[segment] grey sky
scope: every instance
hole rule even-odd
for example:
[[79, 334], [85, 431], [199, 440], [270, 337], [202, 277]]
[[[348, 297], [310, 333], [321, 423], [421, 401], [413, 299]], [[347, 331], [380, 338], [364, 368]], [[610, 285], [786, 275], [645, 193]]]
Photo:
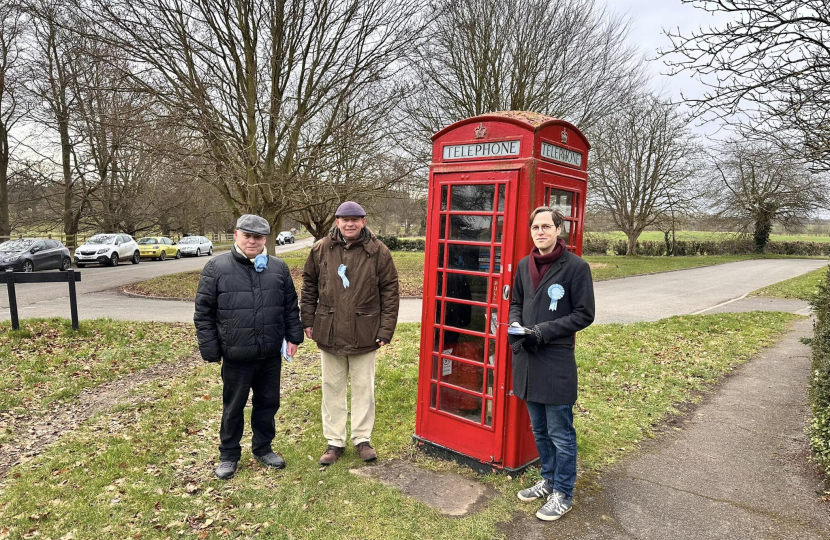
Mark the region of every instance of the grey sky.
[[[649, 60], [649, 67], [653, 77], [651, 81], [655, 91], [663, 91], [673, 98], [680, 99], [681, 92], [690, 97], [700, 96], [704, 90], [704, 86], [687, 74], [671, 76], [664, 75], [667, 69], [662, 60], [656, 59], [658, 49], [668, 49], [671, 45], [669, 38], [663, 34], [665, 29], [675, 32], [679, 29], [685, 36], [702, 26], [720, 26], [728, 19], [722, 15], [715, 17], [689, 4], [685, 4], [678, 0], [606, 0], [609, 11], [630, 16], [633, 20], [629, 40], [640, 48]], [[706, 125], [696, 127], [695, 131], [701, 134], [711, 134], [718, 129], [718, 125], [711, 123]]]

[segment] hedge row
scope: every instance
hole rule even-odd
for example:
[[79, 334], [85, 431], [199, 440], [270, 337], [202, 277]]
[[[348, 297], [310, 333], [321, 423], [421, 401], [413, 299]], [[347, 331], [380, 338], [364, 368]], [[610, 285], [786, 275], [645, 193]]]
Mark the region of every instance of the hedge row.
[[392, 251], [425, 252], [425, 239], [411, 239], [399, 238], [393, 235], [378, 235], [377, 238], [387, 246]]
[[[735, 239], [733, 240], [717, 240], [707, 241], [697, 240], [679, 241], [675, 242], [673, 256], [724, 255], [737, 255], [754, 253], [755, 247], [752, 239]], [[820, 242], [768, 242], [764, 253], [787, 255], [816, 256], [830, 256], [830, 243]], [[616, 255], [625, 255], [627, 251], [627, 242], [623, 240], [612, 241], [607, 239], [586, 238], [583, 243], [583, 255], [604, 255], [610, 252]], [[637, 254], [644, 256], [663, 256], [667, 254], [667, 248], [665, 242], [649, 241], [637, 242]]]
[[812, 367], [809, 390], [809, 396], [813, 415], [809, 432], [811, 445], [816, 461], [830, 475], [830, 268], [827, 273], [811, 303], [812, 309], [816, 320], [814, 328], [814, 336], [811, 341], [812, 355]]

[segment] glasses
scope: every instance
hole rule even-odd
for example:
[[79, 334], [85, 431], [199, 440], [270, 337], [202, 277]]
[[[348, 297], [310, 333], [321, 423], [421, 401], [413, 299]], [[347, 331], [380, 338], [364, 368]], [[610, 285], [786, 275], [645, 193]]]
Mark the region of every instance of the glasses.
[[556, 226], [552, 224], [544, 224], [540, 225], [535, 225], [531, 226], [531, 233], [537, 233], [543, 231], [547, 233], [555, 230]]

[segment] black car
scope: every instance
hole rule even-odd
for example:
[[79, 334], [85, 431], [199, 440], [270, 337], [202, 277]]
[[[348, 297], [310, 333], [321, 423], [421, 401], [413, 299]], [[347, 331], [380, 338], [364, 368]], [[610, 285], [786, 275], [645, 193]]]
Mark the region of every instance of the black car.
[[70, 252], [60, 241], [48, 239], [18, 239], [4, 242], [0, 245], [0, 272], [10, 269], [17, 271], [30, 272], [40, 270], [56, 269], [69, 270], [71, 266]]

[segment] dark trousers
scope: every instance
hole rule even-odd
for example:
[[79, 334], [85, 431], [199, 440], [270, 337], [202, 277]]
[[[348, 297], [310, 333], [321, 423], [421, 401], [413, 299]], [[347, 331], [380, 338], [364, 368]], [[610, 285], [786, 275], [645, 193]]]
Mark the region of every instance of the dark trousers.
[[551, 405], [528, 401], [526, 402], [530, 417], [532, 429], [541, 463], [541, 475], [546, 481], [548, 487], [555, 489], [569, 498], [572, 496], [577, 474], [577, 445], [576, 434], [573, 424], [573, 404], [561, 405]]
[[272, 359], [241, 364], [223, 363], [221, 370], [223, 385], [223, 411], [220, 430], [220, 461], [239, 461], [241, 454], [240, 443], [244, 427], [244, 410], [251, 390], [253, 390], [251, 421], [252, 433], [252, 453], [257, 456], [262, 456], [272, 451], [271, 443], [275, 435], [275, 415], [280, 405], [280, 386], [281, 358]]

